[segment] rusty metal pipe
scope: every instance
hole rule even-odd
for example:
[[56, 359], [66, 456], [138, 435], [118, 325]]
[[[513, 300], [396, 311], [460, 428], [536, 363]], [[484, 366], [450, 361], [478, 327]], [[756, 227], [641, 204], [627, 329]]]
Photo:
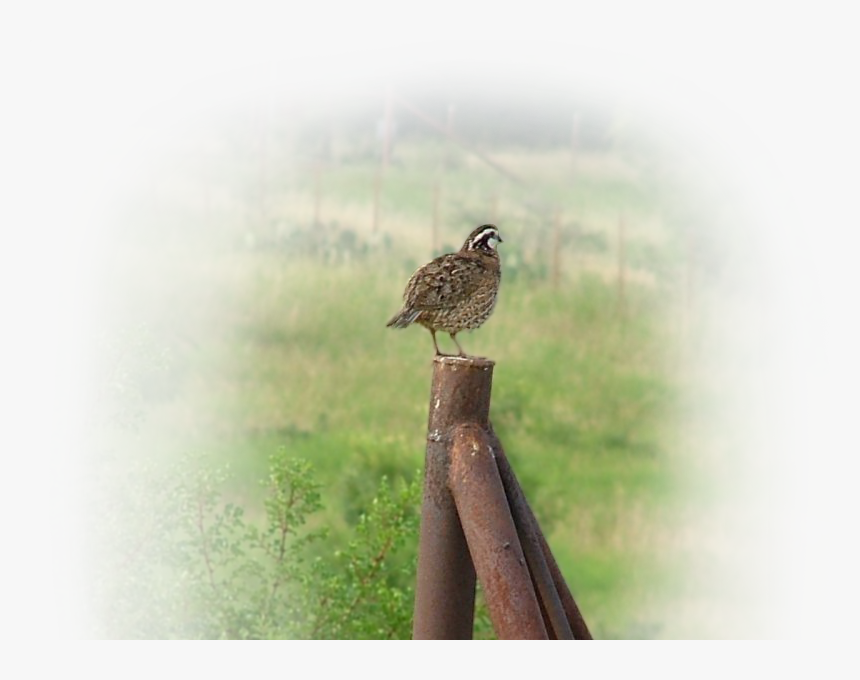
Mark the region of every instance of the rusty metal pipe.
[[[533, 574], [544, 611], [559, 639], [593, 639], [585, 621], [572, 595], [514, 472], [505, 454], [503, 446], [490, 424], [489, 429], [490, 442], [495, 454], [498, 467], [511, 507], [512, 514], [519, 530], [522, 525], [524, 531], [521, 538]], [[563, 613], [567, 625], [561, 623], [559, 616]], [[535, 553], [535, 544], [539, 548], [540, 558]], [[551, 581], [552, 589], [548, 588]]]
[[533, 573], [530, 572], [532, 579], [532, 585], [537, 597], [538, 603], [545, 628], [546, 628], [549, 640], [556, 640], [559, 638], [556, 634], [551, 621], [538, 591], [538, 586], [535, 581]]
[[557, 639], [567, 640], [575, 639], [540, 544], [535, 518], [527, 511], [525, 498], [513, 471], [506, 458], [497, 437], [492, 444], [497, 455], [496, 461], [517, 531], [535, 586], [543, 610]]
[[487, 432], [479, 424], [465, 423], [456, 428], [452, 435], [449, 483], [476, 572], [485, 593], [490, 617], [497, 635], [501, 639], [547, 639], [548, 635], [523, 551], [511, 513]]
[[453, 428], [464, 421], [484, 426], [488, 425], [493, 362], [484, 358], [435, 357], [430, 398], [421, 525], [420, 530], [413, 629], [413, 639], [471, 639], [473, 635], [474, 609], [476, 575], [451, 492], [448, 485], [449, 445]]
[[568, 587], [561, 571], [542, 532], [538, 536], [544, 556], [551, 574], [575, 639], [580, 640], [592, 640], [593, 638], [575, 600]]

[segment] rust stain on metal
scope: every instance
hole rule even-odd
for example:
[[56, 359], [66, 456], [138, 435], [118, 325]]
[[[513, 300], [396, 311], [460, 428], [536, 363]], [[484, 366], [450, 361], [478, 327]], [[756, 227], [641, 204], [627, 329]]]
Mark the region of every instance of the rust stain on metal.
[[496, 460], [502, 481], [511, 504], [511, 509], [519, 532], [522, 538], [545, 616], [551, 623], [552, 631], [558, 639], [593, 639], [582, 615], [565, 581], [563, 576], [508, 460], [500, 441], [490, 425], [490, 438], [497, 453]]
[[486, 371], [493, 367], [493, 361], [462, 362], [462, 370], [458, 370], [458, 363], [447, 357], [437, 357], [434, 361], [430, 400], [421, 526], [420, 530], [413, 632], [414, 639], [468, 639], [472, 637], [476, 577], [455, 504], [448, 485], [449, 453], [448, 449], [452, 428], [463, 419], [488, 424], [491, 378]]
[[503, 639], [521, 638], [562, 639], [591, 637], [499, 443], [488, 420], [494, 362], [478, 357], [435, 357], [431, 388], [413, 632], [415, 639], [472, 638], [476, 577], [480, 580], [485, 591], [491, 620], [498, 636]]
[[505, 493], [494, 458], [490, 453], [488, 435], [478, 424], [466, 423], [457, 427], [452, 434], [449, 482], [475, 569], [485, 593], [490, 617], [497, 635], [503, 639], [547, 639], [547, 634]]

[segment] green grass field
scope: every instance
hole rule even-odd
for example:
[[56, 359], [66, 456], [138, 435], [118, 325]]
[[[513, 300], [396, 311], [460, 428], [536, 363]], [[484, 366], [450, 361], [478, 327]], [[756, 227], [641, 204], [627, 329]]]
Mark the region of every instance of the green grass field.
[[[495, 314], [481, 330], [460, 336], [466, 351], [496, 360], [491, 418], [595, 637], [707, 637], [719, 623], [717, 593], [702, 595], [691, 570], [700, 558], [699, 539], [687, 526], [691, 515], [689, 488], [697, 480], [680, 422], [687, 388], [681, 349], [688, 323], [683, 314], [684, 246], [662, 220], [664, 206], [648, 175], [614, 153], [582, 155], [571, 174], [571, 159], [565, 152], [504, 149], [496, 157], [531, 181], [528, 188], [514, 186], [460, 152], [450, 161], [436, 146], [403, 143], [386, 173], [378, 232], [371, 227], [374, 159], [327, 164], [316, 184], [311, 173], [292, 167], [280, 175], [276, 168], [251, 190], [232, 177], [202, 188], [195, 169], [176, 170], [116, 219], [120, 228], [107, 253], [104, 303], [107, 341], [124, 377], [123, 388], [110, 402], [120, 415], [133, 413], [134, 427], [100, 428], [100, 447], [159, 464], [193, 452], [232, 469], [227, 497], [261, 513], [258, 480], [265, 475], [268, 457], [280, 447], [311, 462], [322, 487], [323, 514], [316, 520], [344, 538], [381, 477], [413, 479], [422, 466], [433, 349], [429, 333], [418, 326], [395, 332], [384, 325], [399, 306], [402, 290], [413, 269], [432, 256], [433, 186], [442, 187], [438, 247], [456, 248], [476, 223], [494, 219], [501, 229], [502, 287]], [[624, 304], [619, 301], [617, 274], [617, 224], [622, 213], [626, 224]], [[551, 218], [561, 212], [560, 241], [555, 241]], [[321, 225], [310, 225], [317, 201]]]

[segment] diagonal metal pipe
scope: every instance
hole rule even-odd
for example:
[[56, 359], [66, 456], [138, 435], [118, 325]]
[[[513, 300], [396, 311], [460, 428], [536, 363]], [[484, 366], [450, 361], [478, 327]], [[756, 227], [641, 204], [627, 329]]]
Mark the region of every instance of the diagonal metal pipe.
[[473, 563], [484, 592], [490, 617], [497, 636], [501, 639], [547, 639], [548, 635], [533, 586], [530, 571], [523, 552], [487, 432], [476, 423], [464, 423], [456, 428], [452, 436], [449, 484], [461, 521]]
[[500, 442], [493, 432], [490, 439], [496, 457], [496, 461], [515, 525], [543, 611], [550, 624], [552, 631], [557, 639], [575, 639], [573, 634], [556, 587], [544, 556], [538, 536], [539, 530], [534, 516], [529, 513], [523, 493], [516, 477], [505, 456]]
[[522, 542], [543, 608], [556, 636], [560, 639], [593, 639], [585, 621], [568, 587], [534, 514], [510, 465], [501, 443], [490, 423], [489, 428], [489, 439], [494, 451], [500, 474]]

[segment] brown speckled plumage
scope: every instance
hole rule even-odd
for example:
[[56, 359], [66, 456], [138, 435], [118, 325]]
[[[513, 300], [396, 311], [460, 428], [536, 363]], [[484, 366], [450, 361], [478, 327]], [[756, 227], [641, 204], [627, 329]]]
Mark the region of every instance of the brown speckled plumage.
[[414, 322], [426, 327], [431, 332], [437, 356], [441, 354], [436, 341], [435, 332], [440, 331], [449, 333], [458, 348], [460, 356], [466, 356], [456, 339], [456, 335], [459, 331], [476, 329], [490, 317], [496, 302], [501, 275], [499, 258], [492, 241], [503, 242], [495, 225], [483, 225], [473, 231], [458, 252], [440, 256], [417, 270], [410, 279], [404, 291], [404, 306], [388, 323], [388, 327], [403, 328]]

